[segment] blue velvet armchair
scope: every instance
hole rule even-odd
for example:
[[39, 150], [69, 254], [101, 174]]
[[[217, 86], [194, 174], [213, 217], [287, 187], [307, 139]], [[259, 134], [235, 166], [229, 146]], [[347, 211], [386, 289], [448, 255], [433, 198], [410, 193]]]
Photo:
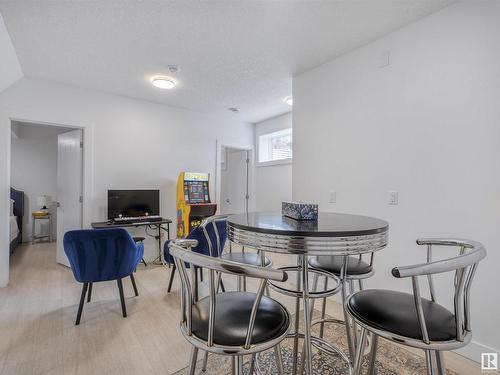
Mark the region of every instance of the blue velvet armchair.
[[[211, 256], [218, 257], [220, 256], [225, 244], [227, 236], [227, 221], [225, 220], [218, 220], [214, 221], [217, 231], [214, 230], [213, 225], [209, 225], [203, 226], [203, 224], [193, 229], [186, 238], [187, 239], [198, 241], [198, 245], [190, 250], [198, 253]], [[176, 268], [173, 258], [170, 254], [169, 249], [170, 240], [165, 242], [164, 247], [164, 258], [166, 263], [173, 264], [172, 272], [171, 273], [167, 291], [170, 292], [175, 274]], [[207, 241], [207, 237], [204, 232], [203, 227], [206, 230], [210, 243]], [[201, 277], [201, 281], [203, 281], [203, 274], [201, 269], [199, 269]], [[197, 284], [198, 272], [195, 272], [196, 282]], [[189, 264], [185, 265], [189, 268]], [[220, 286], [224, 289], [223, 285]]]
[[75, 230], [66, 232], [63, 240], [64, 250], [69, 260], [75, 279], [83, 284], [79, 307], [75, 324], [79, 325], [86, 294], [88, 303], [91, 299], [92, 285], [96, 282], [116, 280], [118, 285], [123, 317], [127, 316], [124, 297], [122, 279], [130, 276], [136, 297], [138, 292], [133, 273], [137, 265], [143, 256], [144, 248], [142, 243], [136, 244], [128, 232], [122, 228], [111, 228], [113, 229], [89, 230]]

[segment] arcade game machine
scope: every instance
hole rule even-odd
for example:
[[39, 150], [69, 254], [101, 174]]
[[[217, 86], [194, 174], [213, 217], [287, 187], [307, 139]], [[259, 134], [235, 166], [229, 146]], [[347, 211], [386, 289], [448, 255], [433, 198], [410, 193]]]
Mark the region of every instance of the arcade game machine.
[[216, 203], [211, 203], [209, 191], [209, 173], [203, 173], [181, 172], [179, 175], [177, 185], [177, 238], [184, 238], [195, 228], [200, 225], [203, 219], [215, 214], [217, 207]]

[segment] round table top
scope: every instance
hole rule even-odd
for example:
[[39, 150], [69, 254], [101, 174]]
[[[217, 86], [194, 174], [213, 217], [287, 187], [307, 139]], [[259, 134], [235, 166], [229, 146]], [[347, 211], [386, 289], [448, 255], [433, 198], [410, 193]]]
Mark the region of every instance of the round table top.
[[366, 216], [337, 213], [318, 213], [318, 220], [313, 221], [297, 220], [284, 216], [280, 213], [255, 212], [253, 213], [232, 215], [228, 217], [228, 236], [231, 241], [239, 244], [254, 247], [261, 250], [284, 253], [320, 255], [345, 255], [358, 254], [375, 251], [384, 248], [387, 244], [389, 223], [384, 220]]
[[282, 235], [315, 237], [334, 237], [361, 236], [380, 233], [387, 231], [389, 225], [386, 221], [376, 218], [366, 216], [337, 213], [318, 213], [318, 221], [304, 220], [297, 220], [284, 216], [280, 213], [269, 213], [255, 212], [253, 213], [232, 215], [228, 217], [228, 224], [240, 229], [262, 233]]

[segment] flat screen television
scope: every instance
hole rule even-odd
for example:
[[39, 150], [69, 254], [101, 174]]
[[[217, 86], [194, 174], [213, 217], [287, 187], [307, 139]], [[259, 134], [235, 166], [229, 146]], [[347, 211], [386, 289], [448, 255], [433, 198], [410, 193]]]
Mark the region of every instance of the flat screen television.
[[159, 190], [108, 190], [108, 209], [107, 207], [108, 221], [120, 217], [137, 217], [155, 215], [160, 215], [159, 202]]

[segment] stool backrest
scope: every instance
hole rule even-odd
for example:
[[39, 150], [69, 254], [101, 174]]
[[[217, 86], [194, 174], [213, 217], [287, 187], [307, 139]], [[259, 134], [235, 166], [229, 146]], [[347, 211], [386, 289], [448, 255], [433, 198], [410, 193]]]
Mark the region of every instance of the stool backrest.
[[227, 218], [229, 215], [222, 214], [224, 215], [215, 215], [207, 218], [201, 223], [200, 227], [204, 234], [206, 241], [208, 245], [208, 255], [218, 257], [222, 254], [227, 237]]
[[[464, 239], [442, 238], [423, 238], [417, 240], [417, 244], [427, 246], [427, 262], [422, 264], [399, 267], [395, 267], [392, 271], [393, 276], [400, 278], [411, 277], [417, 314], [419, 321], [424, 343], [430, 343], [422, 305], [418, 276], [427, 276], [431, 298], [432, 301], [436, 302], [436, 296], [433, 282], [432, 275], [442, 273], [451, 272], [455, 271], [454, 284], [454, 311], [456, 327], [456, 336], [458, 341], [463, 341], [467, 333], [471, 331], [470, 314], [470, 288], [479, 262], [486, 257], [486, 251], [482, 244], [478, 242]], [[436, 261], [432, 261], [432, 254], [433, 246], [450, 246], [457, 247], [459, 251], [458, 255], [454, 257]]]
[[242, 264], [221, 259], [221, 258], [203, 255], [184, 248], [172, 241], [169, 246], [181, 279], [182, 290], [181, 297], [181, 324], [190, 337], [192, 333], [192, 319], [194, 300], [194, 295], [191, 283], [187, 274], [186, 267], [186, 263], [190, 264], [192, 269], [196, 266], [209, 270], [209, 286], [210, 310], [208, 333], [207, 346], [214, 346], [214, 328], [216, 308], [216, 296], [220, 278], [222, 273], [238, 276], [261, 279], [261, 282], [252, 309], [246, 336], [245, 350], [250, 348], [253, 329], [257, 312], [268, 280], [278, 281], [282, 282], [287, 280], [288, 276], [284, 271]]

